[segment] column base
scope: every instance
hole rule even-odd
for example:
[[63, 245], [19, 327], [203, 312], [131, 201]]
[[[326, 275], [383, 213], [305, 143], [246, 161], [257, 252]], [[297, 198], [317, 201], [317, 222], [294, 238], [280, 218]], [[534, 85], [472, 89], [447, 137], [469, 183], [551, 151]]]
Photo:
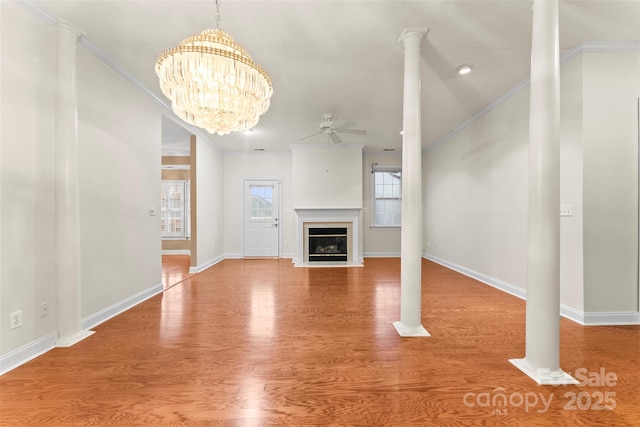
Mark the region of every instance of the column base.
[[509, 359], [510, 364], [511, 363], [532, 379], [539, 385], [558, 385], [579, 384], [579, 381], [578, 381], [568, 374], [561, 370], [552, 371], [547, 368], [537, 368], [532, 365], [524, 358], [520, 359]]
[[60, 348], [65, 348], [70, 347], [95, 333], [95, 331], [84, 330], [69, 336], [59, 338], [56, 343], [55, 347]]
[[431, 336], [425, 328], [421, 325], [417, 327], [409, 327], [404, 325], [399, 321], [393, 322], [393, 326], [401, 337], [427, 337]]

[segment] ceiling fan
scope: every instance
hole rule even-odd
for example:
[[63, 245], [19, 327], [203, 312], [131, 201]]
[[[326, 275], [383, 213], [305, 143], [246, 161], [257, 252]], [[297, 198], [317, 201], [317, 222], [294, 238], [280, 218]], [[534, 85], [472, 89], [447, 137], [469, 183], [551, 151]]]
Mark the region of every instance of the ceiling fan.
[[326, 134], [336, 144], [344, 142], [337, 134], [340, 133], [363, 135], [367, 134], [366, 130], [349, 129], [340, 127], [347, 122], [342, 119], [338, 119], [334, 120], [332, 113], [325, 113], [324, 116], [325, 121], [322, 122], [316, 132], [310, 135], [301, 138], [300, 140], [305, 140], [321, 134]]

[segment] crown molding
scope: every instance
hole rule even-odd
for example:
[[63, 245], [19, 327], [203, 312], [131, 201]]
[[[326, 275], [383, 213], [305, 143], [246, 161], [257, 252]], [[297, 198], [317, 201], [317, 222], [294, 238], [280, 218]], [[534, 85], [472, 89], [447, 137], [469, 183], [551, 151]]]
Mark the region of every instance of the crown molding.
[[[219, 153], [223, 153], [223, 150], [212, 140], [211, 136], [201, 129], [189, 124], [185, 122], [175, 115], [170, 104], [164, 99], [159, 97], [149, 89], [132, 74], [105, 51], [83, 33], [79, 38], [79, 44], [111, 68], [155, 103], [169, 115], [179, 120], [181, 125], [213, 147]], [[34, 0], [20, 0], [21, 3], [35, 15], [49, 25], [55, 25], [63, 21], [58, 17], [43, 7]]]
[[[564, 53], [560, 58], [560, 64], [585, 53], [627, 53], [640, 52], [640, 41], [634, 41], [630, 42], [588, 42], [582, 43]], [[530, 79], [526, 79], [510, 90], [489, 104], [479, 112], [465, 121], [449, 132], [441, 137], [422, 151], [424, 155], [445, 142], [471, 124], [490, 112], [502, 103], [530, 85]]]

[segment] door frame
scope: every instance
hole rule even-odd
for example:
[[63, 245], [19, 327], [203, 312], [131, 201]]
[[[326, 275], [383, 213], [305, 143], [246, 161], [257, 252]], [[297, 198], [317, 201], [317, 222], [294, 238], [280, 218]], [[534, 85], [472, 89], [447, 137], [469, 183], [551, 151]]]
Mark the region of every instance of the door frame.
[[248, 183], [276, 183], [278, 194], [277, 212], [278, 216], [278, 255], [277, 253], [278, 258], [282, 258], [282, 204], [282, 178], [278, 177], [278, 178], [242, 178], [241, 197], [241, 210], [242, 214], [241, 227], [241, 240], [240, 244], [241, 252], [241, 258], [245, 258], [245, 235], [246, 213], [246, 195], [245, 193]]

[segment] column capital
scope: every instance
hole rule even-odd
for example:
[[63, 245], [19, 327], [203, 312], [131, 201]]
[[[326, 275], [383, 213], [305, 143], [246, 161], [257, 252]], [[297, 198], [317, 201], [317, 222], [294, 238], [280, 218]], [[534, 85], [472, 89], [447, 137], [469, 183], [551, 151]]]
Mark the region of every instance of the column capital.
[[58, 29], [63, 29], [73, 34], [74, 34], [77, 39], [78, 39], [86, 34], [76, 26], [70, 22], [65, 20], [60, 20], [55, 24]]
[[424, 36], [428, 33], [429, 29], [426, 27], [408, 27], [403, 30], [399, 38], [398, 42], [402, 42], [406, 47], [409, 44], [414, 43], [418, 46]]

